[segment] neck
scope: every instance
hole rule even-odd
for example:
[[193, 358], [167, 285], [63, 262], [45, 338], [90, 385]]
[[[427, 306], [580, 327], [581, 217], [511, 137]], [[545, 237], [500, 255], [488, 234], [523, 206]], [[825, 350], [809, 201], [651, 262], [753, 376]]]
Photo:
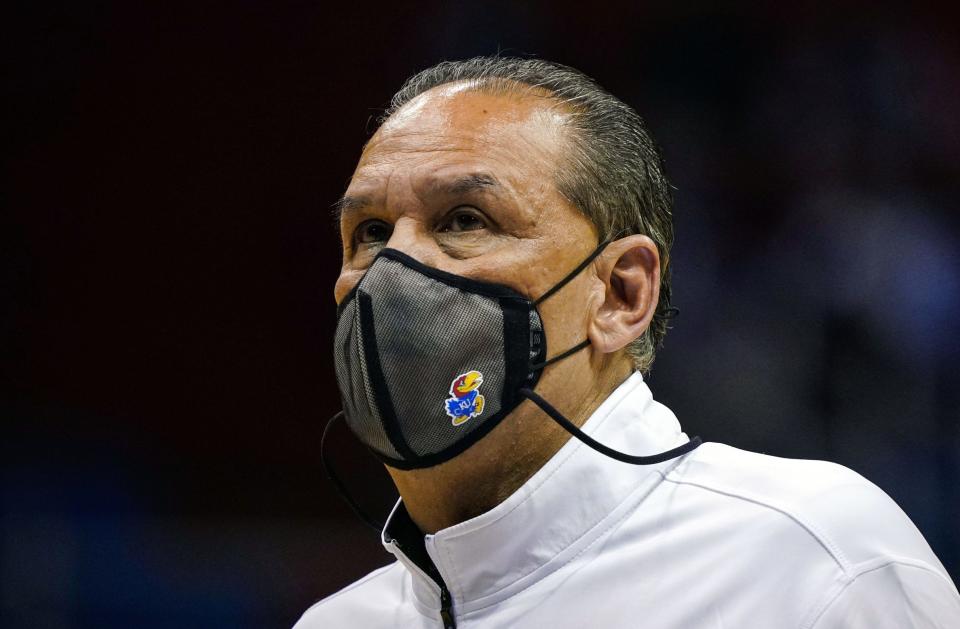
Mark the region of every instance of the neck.
[[[429, 468], [410, 470], [388, 469], [412, 519], [424, 533], [433, 533], [477, 516], [497, 506], [528, 480], [572, 437], [530, 401], [524, 401], [491, 432], [467, 450], [451, 460]], [[629, 363], [619, 363], [599, 371], [590, 371], [592, 377], [577, 377], [573, 375], [590, 369], [589, 360], [584, 356], [582, 360], [572, 358], [546, 370], [537, 388], [538, 392], [579, 427], [614, 389], [628, 377], [632, 370]]]

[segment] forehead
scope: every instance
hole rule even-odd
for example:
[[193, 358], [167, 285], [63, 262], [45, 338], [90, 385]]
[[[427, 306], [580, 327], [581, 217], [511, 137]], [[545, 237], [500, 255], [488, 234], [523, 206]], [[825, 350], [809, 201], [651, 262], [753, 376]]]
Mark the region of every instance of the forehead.
[[422, 94], [403, 107], [384, 123], [365, 147], [351, 184], [374, 184], [397, 175], [419, 176], [434, 180], [438, 172], [462, 166], [470, 170], [492, 171], [497, 178], [541, 178], [552, 176], [560, 153], [567, 114], [544, 93], [527, 90], [523, 92], [493, 92], [479, 90], [468, 84], [461, 83], [437, 87]]

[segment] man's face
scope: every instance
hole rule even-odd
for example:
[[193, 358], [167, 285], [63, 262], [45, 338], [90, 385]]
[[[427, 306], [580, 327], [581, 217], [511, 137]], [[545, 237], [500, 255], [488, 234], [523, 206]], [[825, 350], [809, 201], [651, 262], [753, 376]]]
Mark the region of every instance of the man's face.
[[[537, 96], [500, 95], [467, 90], [458, 84], [437, 87], [412, 101], [383, 125], [365, 148], [343, 200], [340, 227], [344, 254], [341, 273], [334, 289], [338, 304], [361, 278], [379, 250], [386, 246], [399, 250], [432, 267], [463, 276], [507, 285], [532, 299], [541, 295], [577, 265], [598, 243], [593, 224], [560, 195], [554, 184], [559, 158], [566, 144], [562, 114], [550, 100]], [[599, 281], [585, 272], [542, 307], [550, 346], [557, 351], [583, 340], [587, 313], [584, 300], [590, 281]]]

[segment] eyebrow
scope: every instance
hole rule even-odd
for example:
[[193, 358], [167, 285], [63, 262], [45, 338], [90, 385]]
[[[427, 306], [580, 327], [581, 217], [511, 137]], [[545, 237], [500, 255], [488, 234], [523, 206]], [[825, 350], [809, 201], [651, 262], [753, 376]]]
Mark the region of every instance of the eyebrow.
[[332, 209], [335, 219], [339, 222], [344, 212], [350, 212], [360, 210], [373, 204], [368, 196], [350, 196], [344, 195], [333, 204]]
[[[451, 196], [461, 195], [480, 190], [498, 189], [502, 187], [499, 181], [491, 174], [479, 172], [455, 177], [451, 179], [437, 179], [428, 186], [433, 192]], [[343, 214], [361, 210], [374, 204], [370, 197], [365, 195], [343, 195], [333, 206], [334, 217], [339, 221]]]
[[501, 187], [499, 181], [492, 175], [485, 173], [472, 173], [449, 180], [441, 180], [436, 182], [432, 187], [440, 192], [453, 195], [469, 193], [478, 190]]

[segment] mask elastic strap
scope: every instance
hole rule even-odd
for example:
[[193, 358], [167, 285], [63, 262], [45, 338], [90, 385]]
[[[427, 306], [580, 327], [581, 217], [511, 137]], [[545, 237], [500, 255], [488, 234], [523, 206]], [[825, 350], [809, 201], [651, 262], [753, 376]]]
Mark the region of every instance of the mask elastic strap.
[[322, 433], [320, 448], [320, 460], [326, 474], [338, 494], [350, 508], [356, 516], [379, 534], [383, 530], [384, 524], [379, 522], [368, 515], [352, 498], [343, 483], [334, 471], [332, 466], [325, 456], [325, 443], [328, 433], [335, 422], [345, 416], [343, 411], [341, 410], [329, 419]]
[[520, 394], [539, 406], [547, 415], [572, 435], [591, 448], [609, 457], [625, 463], [640, 465], [650, 465], [660, 463], [687, 454], [701, 445], [702, 441], [700, 437], [695, 437], [685, 444], [658, 454], [643, 456], [630, 455], [613, 449], [598, 442], [583, 432], [544, 399], [528, 388], [519, 389]]
[[602, 242], [574, 269], [534, 302], [535, 307], [553, 295], [573, 279], [587, 267], [592, 261], [598, 257], [609, 244], [619, 236], [619, 235]]
[[529, 366], [529, 372], [532, 373], [539, 371], [548, 366], [556, 362], [576, 353], [590, 345], [590, 340], [588, 337], [587, 339], [565, 351], [543, 362], [535, 364]]

